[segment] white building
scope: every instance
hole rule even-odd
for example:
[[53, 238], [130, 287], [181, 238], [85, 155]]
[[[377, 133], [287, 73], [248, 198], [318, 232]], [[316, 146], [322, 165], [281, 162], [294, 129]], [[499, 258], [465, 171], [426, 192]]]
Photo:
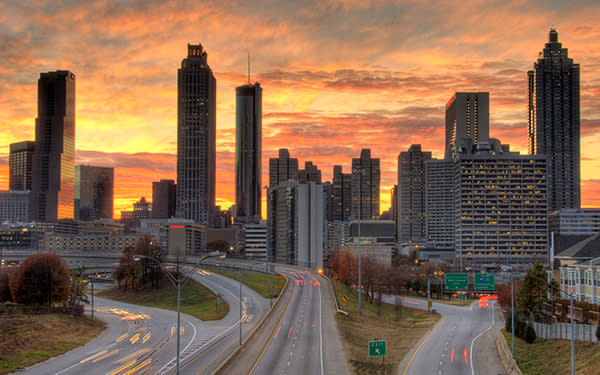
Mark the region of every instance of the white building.
[[303, 184], [291, 180], [269, 190], [268, 203], [268, 244], [269, 258], [277, 263], [299, 265], [315, 269], [322, 268], [323, 260], [323, 229], [325, 212], [323, 190], [322, 185], [314, 182]]
[[262, 220], [258, 223], [248, 223], [243, 225], [243, 247], [245, 251], [245, 255], [250, 258], [260, 260], [265, 260], [267, 256], [267, 221]]
[[582, 208], [580, 209], [566, 208], [552, 212], [549, 217], [549, 223], [550, 231], [562, 235], [592, 235], [600, 232], [600, 208]]

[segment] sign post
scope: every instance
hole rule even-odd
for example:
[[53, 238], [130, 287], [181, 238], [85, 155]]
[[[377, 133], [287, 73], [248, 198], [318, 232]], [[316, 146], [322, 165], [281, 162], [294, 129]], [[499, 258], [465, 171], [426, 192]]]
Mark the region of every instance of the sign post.
[[382, 357], [383, 359], [383, 371], [385, 375], [385, 357], [387, 354], [387, 342], [384, 340], [380, 340], [376, 339], [372, 341], [369, 341], [368, 346], [369, 357]]

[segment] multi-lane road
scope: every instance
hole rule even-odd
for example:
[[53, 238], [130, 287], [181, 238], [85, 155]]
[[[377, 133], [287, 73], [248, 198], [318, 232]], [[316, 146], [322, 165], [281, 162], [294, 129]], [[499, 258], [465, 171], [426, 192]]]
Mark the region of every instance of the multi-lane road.
[[[414, 349], [402, 362], [399, 368], [399, 375], [420, 375], [424, 374], [439, 375], [494, 375], [507, 374], [498, 356], [494, 340], [499, 329], [503, 323], [499, 311], [494, 308], [495, 301], [484, 299], [475, 302], [468, 306], [457, 306], [435, 303], [432, 307], [442, 314], [442, 318], [430, 333], [426, 335]], [[427, 301], [407, 298], [403, 303], [408, 306], [427, 310]], [[384, 296], [384, 302], [393, 303], [393, 296]]]
[[[34, 375], [96, 374], [119, 375], [144, 374], [168, 374], [174, 372], [176, 365], [176, 312], [133, 305], [95, 297], [95, 314], [107, 322], [108, 329], [98, 338], [84, 346], [27, 369], [25, 373]], [[201, 270], [191, 276], [217, 292], [231, 306], [228, 315], [222, 320], [215, 322], [204, 322], [182, 313], [181, 326], [181, 345], [180, 374], [197, 374], [212, 373], [217, 367], [239, 343], [240, 319], [239, 285], [236, 281], [208, 272]], [[247, 287], [243, 287], [241, 329], [245, 335], [260, 321], [269, 308], [269, 302]]]

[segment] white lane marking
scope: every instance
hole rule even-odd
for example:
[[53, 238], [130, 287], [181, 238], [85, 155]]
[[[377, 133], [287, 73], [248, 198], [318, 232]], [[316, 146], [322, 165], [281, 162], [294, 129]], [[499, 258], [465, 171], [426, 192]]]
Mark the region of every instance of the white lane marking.
[[322, 332], [323, 328], [322, 321], [322, 305], [321, 307], [322, 301], [322, 296], [321, 289], [319, 286], [319, 318], [320, 332], [319, 330], [320, 338], [320, 359], [321, 371], [321, 375], [323, 375], [324, 371], [323, 360], [323, 353]]
[[492, 314], [492, 323], [486, 330], [482, 332], [472, 340], [470, 347], [470, 355], [469, 353], [471, 364], [470, 363], [471, 368], [471, 375], [474, 375], [473, 360], [472, 351], [473, 353], [473, 346], [474, 342], [487, 332], [492, 328], [494, 327], [495, 323], [494, 305], [493, 303], [490, 310]]

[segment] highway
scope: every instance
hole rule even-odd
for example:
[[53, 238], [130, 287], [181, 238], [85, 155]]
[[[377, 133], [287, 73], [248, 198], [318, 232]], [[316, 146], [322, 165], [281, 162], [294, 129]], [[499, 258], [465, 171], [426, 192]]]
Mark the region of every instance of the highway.
[[[433, 309], [442, 314], [442, 318], [430, 333], [423, 338], [416, 347], [401, 363], [398, 371], [398, 375], [420, 375], [424, 374], [441, 375], [463, 375], [467, 374], [496, 375], [507, 374], [498, 356], [494, 341], [498, 331], [502, 327], [503, 322], [498, 310], [494, 308], [495, 300], [481, 300], [473, 303], [469, 306], [456, 306], [437, 303], [433, 303]], [[408, 298], [402, 302], [406, 306], [423, 309], [427, 309], [427, 301]], [[394, 296], [384, 296], [384, 301], [388, 303], [394, 303]]]
[[277, 271], [287, 275], [294, 291], [288, 301], [280, 301], [288, 304], [284, 313], [271, 336], [269, 341], [250, 372], [254, 374], [296, 374], [300, 375], [309, 374], [313, 375], [322, 374], [349, 374], [340, 339], [335, 326], [335, 310], [332, 306], [330, 290], [326, 280], [314, 272], [278, 266]]
[[[84, 346], [26, 369], [25, 373], [35, 375], [101, 374], [112, 375], [153, 374], [171, 374], [175, 372], [176, 356], [176, 312], [128, 304], [95, 297], [95, 316], [107, 321], [107, 329], [100, 336]], [[230, 305], [229, 314], [224, 319], [214, 322], [204, 322], [185, 314], [181, 314], [181, 357], [180, 366], [182, 374], [211, 373], [235, 347], [239, 339], [239, 285], [236, 281], [199, 269], [192, 277], [215, 291]], [[242, 301], [242, 327], [244, 334], [255, 327], [269, 307], [269, 301], [259, 296], [253, 291], [244, 286]]]

